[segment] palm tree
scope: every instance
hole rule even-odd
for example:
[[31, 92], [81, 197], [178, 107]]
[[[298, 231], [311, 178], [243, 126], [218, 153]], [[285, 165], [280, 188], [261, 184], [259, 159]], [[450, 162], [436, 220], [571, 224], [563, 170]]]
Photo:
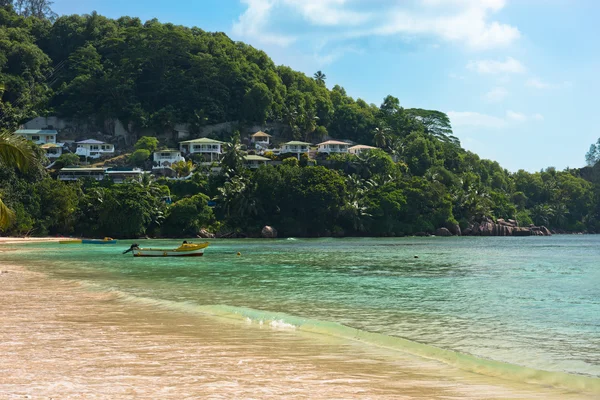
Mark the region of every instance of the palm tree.
[[314, 74], [314, 78], [316, 82], [320, 85], [325, 85], [326, 75], [319, 70]]
[[[34, 150], [24, 138], [15, 135], [7, 131], [0, 131], [0, 162], [10, 167], [15, 167], [22, 171], [26, 170], [35, 162], [36, 158]], [[14, 212], [7, 207], [0, 198], [0, 230], [5, 229], [14, 221], [15, 216]]]
[[373, 140], [375, 145], [380, 148], [383, 149], [385, 148], [388, 141], [388, 139], [387, 135], [390, 129], [384, 126], [378, 126], [380, 127], [376, 127], [373, 131]]
[[224, 146], [224, 151], [223, 156], [221, 160], [221, 165], [224, 171], [232, 176], [238, 173], [241, 169], [243, 165], [243, 160], [244, 155], [240, 148], [240, 139], [239, 132], [235, 132], [230, 143], [226, 143]]

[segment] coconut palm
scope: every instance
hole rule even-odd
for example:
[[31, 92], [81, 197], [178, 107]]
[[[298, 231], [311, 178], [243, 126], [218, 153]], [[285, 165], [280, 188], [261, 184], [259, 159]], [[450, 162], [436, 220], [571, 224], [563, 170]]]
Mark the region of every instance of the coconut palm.
[[380, 148], [383, 149], [385, 148], [388, 141], [388, 136], [389, 128], [388, 128], [384, 126], [378, 126], [380, 127], [376, 127], [373, 131], [373, 140], [375, 145]]
[[[10, 167], [15, 167], [22, 171], [26, 171], [36, 160], [36, 155], [33, 149], [26, 140], [7, 131], [0, 131], [0, 163], [4, 164]], [[0, 230], [5, 229], [14, 221], [15, 216], [14, 212], [7, 207], [0, 198]]]
[[318, 84], [323, 85], [325, 84], [326, 76], [323, 72], [319, 70], [319, 71], [316, 72], [313, 77]]

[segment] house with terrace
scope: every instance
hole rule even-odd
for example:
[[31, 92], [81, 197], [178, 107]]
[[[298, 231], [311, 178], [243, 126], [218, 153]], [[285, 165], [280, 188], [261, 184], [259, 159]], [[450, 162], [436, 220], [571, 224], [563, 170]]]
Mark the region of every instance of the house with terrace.
[[181, 161], [185, 162], [185, 158], [182, 156], [180, 151], [175, 149], [165, 149], [163, 150], [159, 150], [153, 153], [153, 165], [152, 172], [158, 175], [164, 175], [168, 176], [175, 175], [171, 167], [175, 163]]
[[378, 148], [376, 147], [364, 145], [356, 145], [348, 148], [348, 152], [351, 154], [358, 155], [362, 154], [364, 152], [376, 149]]
[[349, 144], [344, 142], [332, 140], [329, 140], [318, 144], [317, 152], [320, 153], [332, 154], [335, 153], [348, 153]]
[[90, 139], [82, 141], [76, 142], [77, 147], [75, 154], [83, 157], [95, 159], [99, 158], [106, 155], [113, 155], [115, 151], [114, 145], [93, 139]]
[[62, 143], [47, 143], [40, 146], [40, 148], [44, 150], [46, 157], [51, 160], [59, 158], [63, 153], [63, 148], [64, 144]]
[[200, 138], [181, 142], [180, 143], [180, 150], [182, 154], [196, 155], [197, 154], [201, 155], [206, 162], [211, 162], [220, 160], [222, 154], [224, 142], [207, 138]]
[[256, 169], [271, 162], [271, 159], [257, 155], [247, 155], [245, 156], [244, 157], [244, 166], [247, 168], [252, 169]]
[[39, 145], [50, 143], [57, 143], [57, 130], [39, 129], [20, 129], [15, 132], [15, 135], [18, 135]]
[[270, 139], [272, 136], [264, 132], [260, 131], [258, 131], [250, 136], [251, 140], [251, 143], [256, 144], [254, 145], [262, 149], [267, 149], [270, 144]]
[[281, 145], [281, 147], [279, 150], [279, 154], [291, 153], [296, 155], [299, 160], [301, 154], [308, 153], [310, 149], [311, 143], [304, 142], [298, 141], [291, 141]]

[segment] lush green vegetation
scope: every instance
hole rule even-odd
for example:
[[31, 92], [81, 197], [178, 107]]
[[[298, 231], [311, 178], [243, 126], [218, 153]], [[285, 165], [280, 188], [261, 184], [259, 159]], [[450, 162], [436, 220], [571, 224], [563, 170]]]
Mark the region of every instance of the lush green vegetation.
[[[382, 148], [359, 156], [333, 156], [312, 166], [305, 158], [284, 160], [282, 165], [265, 167], [252, 171], [244, 169], [236, 135], [228, 139], [219, 175], [205, 175], [198, 167], [191, 179], [183, 181], [161, 180], [113, 184], [109, 182], [64, 183], [55, 181], [39, 166], [21, 171], [6, 163], [0, 166], [0, 197], [17, 216], [4, 232], [12, 234], [77, 234], [91, 236], [133, 237], [143, 235], [188, 236], [205, 227], [215, 231], [257, 234], [264, 225], [274, 225], [282, 235], [307, 236], [338, 235], [408, 235], [458, 224], [463, 228], [486, 217], [516, 219], [522, 224], [544, 224], [555, 230], [600, 232], [600, 176], [596, 149], [587, 159], [596, 167], [558, 171], [551, 168], [535, 173], [510, 173], [494, 161], [484, 160], [460, 147], [446, 115], [440, 111], [402, 108], [398, 99], [388, 95], [379, 106], [349, 96], [342, 87], [326, 88], [326, 76], [320, 70], [311, 78], [284, 66], [276, 66], [265, 53], [218, 33], [126, 17], [114, 20], [97, 15], [63, 16], [52, 22], [40, 15], [26, 17], [0, 6], [0, 125], [8, 129], [31, 117], [50, 113], [99, 125], [107, 118], [118, 118], [134, 131], [171, 132], [176, 123], [188, 123], [197, 132], [203, 125], [237, 120], [240, 127], [267, 121], [283, 124], [287, 138], [315, 141], [326, 135]], [[144, 166], [152, 151], [164, 144], [151, 137], [138, 142], [129, 162]], [[187, 176], [194, 165], [181, 163], [175, 167], [179, 176]], [[65, 165], [77, 162], [66, 155], [60, 162]]]

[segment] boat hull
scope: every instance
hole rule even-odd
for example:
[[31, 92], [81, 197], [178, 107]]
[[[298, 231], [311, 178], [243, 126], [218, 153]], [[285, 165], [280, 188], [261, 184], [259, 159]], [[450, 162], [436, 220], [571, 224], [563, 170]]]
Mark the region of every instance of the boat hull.
[[207, 241], [206, 243], [194, 244], [184, 244], [178, 248], [174, 249], [164, 249], [142, 248], [133, 248], [132, 250], [134, 257], [198, 257], [203, 256], [204, 250], [208, 247], [209, 243]]
[[63, 240], [59, 241], [59, 244], [81, 244], [82, 242], [82, 240], [78, 239], [75, 239], [71, 240]]
[[181, 251], [168, 250], [152, 249], [141, 249], [137, 250], [133, 250], [134, 257], [198, 257], [203, 256], [204, 249], [183, 252]]

